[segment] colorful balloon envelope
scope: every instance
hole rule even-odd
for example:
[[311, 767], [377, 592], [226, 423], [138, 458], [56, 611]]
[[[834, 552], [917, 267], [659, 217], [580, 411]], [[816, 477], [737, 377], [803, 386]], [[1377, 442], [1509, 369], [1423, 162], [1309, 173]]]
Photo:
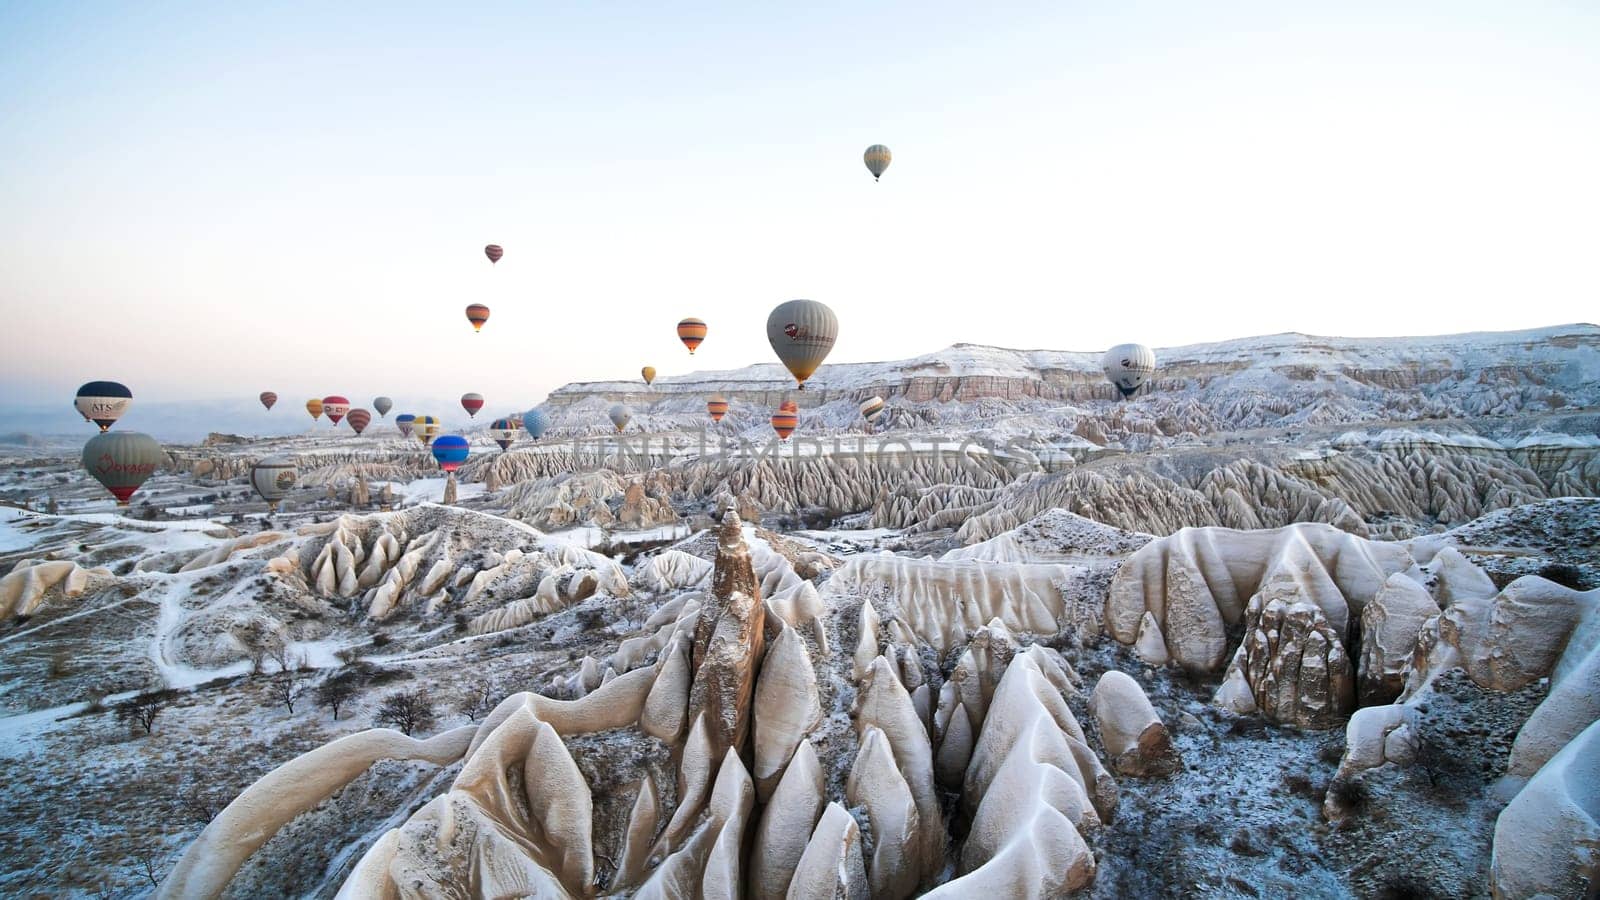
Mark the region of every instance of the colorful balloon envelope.
[[278, 396], [275, 392], [267, 391], [259, 394], [259, 399], [263, 406], [269, 411], [277, 401]]
[[319, 419], [324, 411], [323, 406], [323, 401], [318, 398], [312, 398], [306, 401], [305, 408], [314, 420]]
[[679, 338], [692, 355], [705, 338], [707, 333], [707, 326], [705, 322], [697, 318], [690, 317], [680, 321], [677, 326], [677, 333]]
[[868, 147], [864, 154], [864, 162], [876, 181], [878, 180], [890, 164], [892, 155], [888, 147], [880, 144], [875, 144]]
[[473, 325], [475, 332], [480, 331], [490, 316], [490, 311], [488, 307], [482, 304], [472, 304], [466, 307], [466, 316], [469, 321]]
[[767, 328], [769, 342], [782, 363], [787, 367], [802, 390], [806, 381], [818, 369], [833, 347], [838, 335], [838, 321], [831, 309], [823, 304], [812, 300], [798, 299], [779, 304], [768, 317]]
[[869, 422], [873, 422], [881, 415], [885, 408], [885, 401], [880, 397], [874, 396], [862, 402], [858, 407], [861, 415]]
[[323, 411], [336, 427], [352, 407], [347, 398], [337, 395], [330, 395], [322, 399]]
[[468, 457], [470, 450], [470, 445], [465, 437], [458, 435], [444, 435], [437, 438], [433, 443], [431, 449], [432, 454], [443, 471], [454, 472]]
[[1157, 365], [1155, 355], [1149, 348], [1139, 344], [1122, 344], [1109, 349], [1102, 358], [1102, 369], [1107, 378], [1117, 389], [1125, 399], [1131, 396], [1153, 377]]
[[786, 441], [798, 426], [799, 420], [798, 412], [789, 402], [785, 402], [770, 418], [771, 424], [779, 439]]
[[385, 417], [394, 405], [392, 399], [386, 396], [379, 396], [373, 400], [373, 406], [381, 418]]
[[464, 410], [468, 412], [470, 417], [475, 417], [476, 413], [484, 407], [485, 401], [483, 396], [478, 393], [473, 392], [464, 394], [461, 398], [460, 402]]
[[484, 249], [485, 254], [492, 264], [497, 263], [503, 256], [504, 252], [502, 247], [497, 244], [487, 244]]
[[101, 432], [105, 432], [124, 414], [132, 399], [131, 391], [123, 384], [110, 381], [94, 381], [81, 385], [75, 397], [74, 406], [84, 419], [99, 426]]
[[641, 376], [647, 385], [652, 384], [656, 376], [656, 369], [651, 366], [644, 366], [641, 370]]
[[251, 483], [261, 498], [267, 502], [270, 510], [275, 511], [279, 502], [291, 492], [298, 480], [298, 472], [293, 460], [286, 456], [272, 456], [255, 462], [251, 468]]
[[545, 432], [549, 425], [549, 417], [540, 409], [536, 408], [528, 411], [522, 416], [522, 429], [534, 440], [538, 440]]
[[361, 408], [353, 408], [347, 413], [346, 420], [357, 435], [362, 434], [366, 427], [370, 424], [372, 417], [370, 412]]
[[416, 416], [412, 414], [399, 414], [396, 419], [396, 425], [402, 436], [408, 438], [412, 435]]
[[102, 484], [117, 500], [119, 506], [127, 506], [132, 495], [159, 467], [166, 464], [167, 456], [159, 444], [147, 435], [135, 432], [103, 433], [90, 439], [83, 448], [82, 462], [86, 470]]
[[707, 411], [711, 418], [715, 422], [720, 422], [729, 410], [729, 401], [720, 394], [716, 394], [707, 401]]
[[491, 436], [503, 451], [509, 448], [516, 439], [518, 427], [514, 420], [510, 418], [500, 418], [491, 423], [490, 430]]
[[632, 412], [626, 405], [620, 404], [615, 404], [610, 409], [608, 413], [608, 418], [614, 426], [617, 433], [622, 433], [631, 418]]
[[421, 442], [426, 447], [431, 445], [440, 430], [440, 423], [437, 418], [429, 415], [416, 416], [412, 424], [416, 434]]

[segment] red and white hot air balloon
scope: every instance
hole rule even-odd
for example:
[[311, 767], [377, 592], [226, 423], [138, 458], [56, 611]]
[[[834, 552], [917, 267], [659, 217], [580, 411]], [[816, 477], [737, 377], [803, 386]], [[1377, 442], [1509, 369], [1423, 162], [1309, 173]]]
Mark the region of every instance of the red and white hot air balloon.
[[484, 397], [480, 394], [475, 392], [470, 392], [463, 395], [460, 402], [463, 408], [469, 413], [469, 417], [475, 417], [476, 413], [484, 407], [485, 403]]
[[348, 398], [337, 395], [330, 395], [322, 399], [322, 410], [336, 427], [352, 407]]

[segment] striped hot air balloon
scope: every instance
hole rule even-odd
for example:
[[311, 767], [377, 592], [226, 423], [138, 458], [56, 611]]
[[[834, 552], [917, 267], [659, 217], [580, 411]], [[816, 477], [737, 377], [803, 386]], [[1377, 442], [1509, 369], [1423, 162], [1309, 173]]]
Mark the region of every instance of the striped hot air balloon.
[[431, 449], [432, 454], [443, 471], [454, 472], [468, 457], [470, 450], [470, 444], [464, 436], [451, 434], [440, 436], [433, 443]]
[[430, 415], [416, 416], [412, 424], [415, 432], [424, 447], [430, 446], [440, 431], [440, 422], [437, 418]]
[[385, 417], [388, 412], [392, 409], [393, 405], [392, 399], [386, 396], [378, 396], [373, 402], [373, 406], [381, 418]]
[[680, 321], [677, 326], [677, 333], [679, 338], [692, 355], [705, 338], [707, 334], [707, 324], [698, 318], [690, 317]]
[[514, 421], [510, 418], [501, 418], [493, 421], [489, 429], [492, 437], [504, 452], [515, 442], [518, 428]]
[[885, 401], [880, 397], [874, 396], [862, 402], [859, 406], [859, 411], [863, 418], [872, 424], [881, 415], [885, 408]]
[[467, 318], [473, 325], [475, 332], [479, 332], [490, 316], [490, 310], [486, 305], [474, 303], [466, 307], [465, 313]]
[[487, 244], [484, 249], [485, 254], [492, 264], [496, 263], [503, 257], [504, 253], [503, 248], [497, 244]]
[[360, 435], [371, 422], [372, 416], [370, 412], [361, 408], [355, 408], [348, 411], [346, 419], [356, 434]]
[[412, 435], [416, 416], [412, 414], [401, 414], [397, 416], [395, 423], [402, 436], [408, 438]]
[[715, 422], [720, 422], [729, 409], [729, 401], [720, 394], [714, 394], [707, 402], [707, 411], [711, 418]]
[[167, 459], [165, 452], [154, 439], [145, 434], [124, 431], [115, 433], [104, 432], [96, 435], [85, 444], [81, 457], [83, 466], [94, 477], [118, 500], [118, 506], [127, 506], [132, 495]]
[[1102, 359], [1103, 372], [1125, 399], [1137, 392], [1154, 374], [1157, 364], [1154, 353], [1149, 348], [1139, 344], [1122, 344], [1108, 350]]
[[339, 424], [346, 414], [350, 411], [351, 405], [348, 399], [339, 395], [331, 395], [323, 398], [322, 403], [324, 412], [335, 427]]
[[786, 441], [798, 426], [799, 417], [796, 405], [791, 401], [785, 401], [771, 417], [770, 421], [773, 428], [780, 440]]
[[307, 411], [315, 421], [320, 418], [324, 410], [322, 400], [318, 398], [312, 398], [306, 401], [305, 407]]
[[549, 418], [542, 409], [535, 408], [528, 411], [522, 416], [522, 429], [534, 440], [538, 440], [546, 431], [549, 425]]
[[656, 376], [656, 369], [651, 366], [644, 366], [641, 370], [641, 376], [647, 385], [652, 384]]
[[286, 456], [272, 456], [254, 463], [251, 468], [251, 483], [259, 495], [268, 503], [269, 511], [276, 511], [277, 505], [294, 487], [298, 479], [297, 469], [292, 459]]
[[481, 394], [474, 392], [470, 392], [462, 395], [460, 402], [463, 408], [469, 413], [469, 417], [475, 417], [477, 411], [481, 410], [485, 404], [485, 399]]
[[274, 392], [270, 391], [266, 391], [259, 394], [259, 399], [263, 406], [269, 411], [277, 401], [278, 395]]
[[877, 181], [888, 167], [892, 158], [892, 154], [887, 146], [880, 144], [875, 144], [868, 147], [864, 153], [863, 159], [866, 166]]
[[769, 315], [767, 330], [769, 342], [780, 360], [796, 379], [798, 385], [803, 389], [805, 381], [813, 375], [831, 351], [838, 336], [838, 320], [830, 308], [817, 301], [798, 299], [779, 304]]
[[132, 399], [131, 391], [123, 384], [111, 381], [94, 381], [82, 385], [75, 394], [74, 406], [87, 422], [92, 422], [99, 426], [101, 432], [105, 432], [124, 414]]

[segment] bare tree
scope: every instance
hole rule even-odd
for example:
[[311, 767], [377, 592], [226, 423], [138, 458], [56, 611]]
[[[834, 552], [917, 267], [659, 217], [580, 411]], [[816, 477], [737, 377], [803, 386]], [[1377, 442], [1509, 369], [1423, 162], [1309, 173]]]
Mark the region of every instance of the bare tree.
[[153, 722], [171, 702], [177, 693], [169, 689], [161, 689], [141, 694], [122, 702], [115, 707], [117, 719], [128, 723], [133, 730], [142, 730], [145, 735], [153, 733]]
[[155, 853], [147, 851], [139, 854], [127, 868], [134, 877], [148, 880], [153, 888], [159, 889], [163, 875], [162, 867]]
[[471, 721], [475, 721], [493, 708], [495, 689], [490, 679], [480, 677], [469, 686], [468, 690], [458, 703], [457, 708], [459, 712], [468, 716]]
[[215, 805], [205, 794], [199, 782], [191, 778], [185, 778], [179, 785], [177, 791], [178, 802], [188, 816], [193, 820], [203, 825], [210, 823], [218, 811]]
[[269, 696], [278, 704], [284, 705], [289, 713], [293, 715], [295, 702], [308, 690], [309, 686], [305, 682], [302, 675], [298, 671], [283, 669], [269, 686]]
[[338, 721], [340, 706], [354, 699], [358, 691], [357, 679], [350, 673], [342, 673], [324, 680], [317, 688], [316, 697], [317, 704], [331, 708], [334, 719]]
[[407, 735], [429, 728], [436, 720], [436, 713], [431, 701], [424, 689], [419, 688], [413, 691], [403, 691], [388, 695], [382, 702], [375, 717], [375, 725], [392, 725]]

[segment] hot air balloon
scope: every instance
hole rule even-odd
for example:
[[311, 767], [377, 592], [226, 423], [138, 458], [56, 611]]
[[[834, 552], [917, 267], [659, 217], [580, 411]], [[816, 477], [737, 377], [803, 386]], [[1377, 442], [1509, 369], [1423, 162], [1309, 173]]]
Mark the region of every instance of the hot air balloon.
[[1107, 351], [1102, 359], [1102, 368], [1107, 378], [1119, 391], [1124, 399], [1130, 397], [1152, 377], [1156, 368], [1155, 354], [1146, 346], [1129, 343], [1116, 346]]
[[652, 384], [656, 374], [656, 369], [651, 366], [644, 366], [641, 370], [641, 376], [647, 385]]
[[379, 396], [373, 400], [373, 405], [381, 418], [385, 417], [387, 413], [392, 409], [393, 404], [392, 399], [386, 396]]
[[272, 456], [256, 462], [251, 466], [251, 483], [263, 500], [267, 501], [269, 510], [275, 512], [278, 504], [294, 487], [298, 479], [297, 469], [292, 459], [286, 456]]
[[324, 411], [334, 426], [338, 425], [351, 408], [351, 404], [347, 398], [337, 395], [331, 395], [323, 398], [322, 403]]
[[159, 466], [166, 464], [167, 456], [159, 444], [150, 436], [135, 432], [99, 433], [85, 444], [82, 454], [82, 464], [117, 500], [119, 506], [127, 506], [129, 499]]
[[124, 414], [132, 399], [131, 391], [124, 385], [110, 381], [94, 381], [81, 385], [75, 397], [74, 406], [85, 419], [98, 425], [101, 432], [105, 432]]
[[312, 398], [306, 401], [305, 407], [307, 411], [312, 417], [314, 421], [320, 418], [324, 410], [324, 405], [322, 400], [317, 398]]
[[414, 414], [399, 414], [396, 419], [396, 425], [403, 437], [409, 438], [412, 434], [416, 417]]
[[269, 411], [277, 401], [278, 396], [275, 392], [267, 391], [259, 394], [259, 399], [263, 406]]
[[481, 328], [488, 319], [490, 315], [490, 311], [488, 307], [482, 304], [474, 304], [467, 306], [465, 312], [466, 316], [473, 326], [476, 332], [481, 331]]
[[729, 401], [720, 394], [714, 394], [707, 402], [707, 409], [708, 413], [714, 422], [720, 422], [729, 409]]
[[372, 418], [371, 413], [365, 409], [355, 408], [348, 411], [346, 419], [356, 434], [360, 435], [370, 423]]
[[415, 432], [421, 442], [425, 447], [430, 446], [440, 429], [440, 423], [437, 418], [429, 415], [416, 416], [412, 424]]
[[460, 402], [463, 408], [469, 413], [469, 417], [475, 417], [476, 412], [482, 409], [485, 404], [485, 400], [480, 393], [470, 392], [462, 395]]
[[778, 357], [794, 376], [801, 389], [825, 359], [836, 341], [838, 332], [838, 321], [832, 310], [822, 303], [810, 300], [798, 299], [785, 302], [774, 309], [768, 318], [767, 333], [770, 343]]
[[614, 426], [617, 433], [621, 433], [631, 419], [632, 412], [627, 406], [619, 403], [612, 406], [608, 413], [608, 417]]
[[780, 440], [786, 441], [798, 426], [799, 420], [797, 405], [792, 401], [784, 401], [779, 408], [771, 417], [770, 421], [773, 428]]
[[705, 338], [707, 334], [707, 326], [705, 322], [697, 318], [690, 317], [680, 321], [677, 326], [677, 333], [679, 338], [692, 355]]
[[874, 396], [860, 403], [859, 408], [860, 413], [869, 424], [873, 424], [885, 409], [885, 401], [880, 397]]
[[517, 427], [511, 419], [507, 418], [493, 420], [490, 427], [491, 436], [503, 451], [509, 448], [516, 439]]
[[451, 434], [438, 437], [432, 444], [431, 452], [442, 470], [448, 472], [454, 472], [468, 457], [470, 450], [470, 445], [466, 438], [460, 435]]
[[880, 144], [875, 144], [868, 147], [864, 153], [864, 161], [866, 166], [877, 181], [890, 164], [892, 156], [888, 147]]
[[522, 416], [522, 427], [533, 440], [538, 440], [545, 432], [549, 425], [549, 417], [540, 409], [536, 408], [528, 411]]
[[497, 263], [503, 256], [503, 248], [497, 244], [487, 244], [484, 249], [485, 254], [492, 264]]

